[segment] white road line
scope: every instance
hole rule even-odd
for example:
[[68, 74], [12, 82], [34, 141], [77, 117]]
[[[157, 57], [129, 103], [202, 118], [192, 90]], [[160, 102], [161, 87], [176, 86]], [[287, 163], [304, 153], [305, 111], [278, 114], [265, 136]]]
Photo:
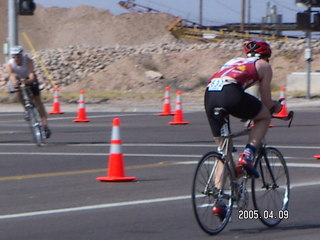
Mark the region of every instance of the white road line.
[[[108, 152], [104, 153], [85, 153], [73, 152], [65, 153], [59, 152], [0, 152], [0, 156], [3, 155], [19, 155], [46, 156], [108, 156], [109, 154]], [[124, 156], [133, 157], [139, 157], [160, 158], [172, 158], [170, 159], [179, 158], [194, 158], [199, 159], [203, 156], [201, 155], [185, 154], [162, 154], [152, 153], [148, 154], [142, 153], [123, 153]], [[308, 157], [295, 157], [285, 156], [285, 159], [290, 159], [309, 160], [313, 160], [312, 156]], [[180, 164], [195, 164], [195, 162], [187, 161], [185, 162], [180, 162]], [[320, 167], [320, 163], [319, 161], [319, 165]]]
[[[151, 113], [146, 112], [136, 113], [131, 112], [127, 113], [120, 113], [122, 114], [113, 113], [101, 115], [91, 115], [87, 117], [90, 119], [98, 118], [113, 117], [122, 117], [139, 116], [150, 115], [154, 115], [157, 113], [153, 112], [149, 112]], [[61, 117], [49, 118], [49, 121], [58, 120], [73, 119], [77, 116], [76, 115], [72, 117]]]
[[[196, 147], [211, 148], [216, 151], [216, 146], [213, 144], [187, 144], [167, 143], [123, 143], [122, 146], [135, 147]], [[275, 147], [281, 149], [315, 149], [320, 150], [320, 146], [300, 146], [280, 145], [270, 145], [270, 147]], [[99, 147], [110, 146], [110, 144], [106, 142], [107, 143], [91, 143], [69, 144], [65, 144], [66, 146], [81, 147], [85, 146], [88, 147]], [[0, 147], [3, 146], [34, 146], [34, 143], [1, 143]], [[235, 147], [241, 148], [245, 146], [241, 145], [235, 145]], [[47, 144], [50, 145], [50, 143]], [[9, 132], [12, 133], [14, 132]]]
[[[122, 114], [113, 113], [101, 115], [91, 115], [88, 117], [89, 119], [100, 118], [120, 117], [122, 117], [138, 116], [151, 115], [156, 115], [156, 113], [154, 112], [145, 112], [137, 113], [129, 112], [127, 113], [120, 113]], [[10, 123], [14, 125], [14, 126], [18, 123], [25, 122], [25, 120], [21, 116], [21, 119], [13, 120], [15, 121], [9, 120], [0, 120], [1, 123]], [[49, 118], [49, 121], [64, 120], [74, 119], [76, 117], [76, 113], [75, 116], [65, 117], [61, 117]], [[0, 117], [5, 115], [3, 115], [1, 113]], [[20, 115], [22, 116], [22, 113]], [[111, 122], [109, 123], [111, 124]], [[109, 126], [111, 127], [111, 125]]]
[[[175, 201], [187, 200], [192, 197], [189, 195], [185, 195], [183, 196], [170, 197], [162, 198], [158, 198], [146, 200], [129, 201], [125, 202], [113, 203], [108, 203], [95, 205], [91, 205], [78, 207], [67, 208], [48, 210], [30, 212], [11, 214], [4, 215], [0, 215], [0, 220], [29, 217], [34, 217], [44, 215], [50, 215], [55, 214], [75, 212], [95, 210], [99, 209], [103, 209], [119, 207], [139, 205], [148, 204], [153, 204], [166, 202]], [[295, 188], [304, 187], [308, 187], [313, 186], [320, 185], [320, 181], [312, 181], [314, 182], [299, 183], [295, 184], [291, 184], [291, 189]]]
[[159, 203], [173, 201], [190, 199], [190, 194], [185, 196], [170, 197], [164, 198], [159, 198], [146, 200], [142, 200], [114, 203], [110, 203], [95, 205], [84, 206], [80, 207], [66, 208], [61, 209], [49, 210], [31, 212], [12, 214], [4, 215], [0, 215], [0, 220], [7, 219], [38, 216], [43, 215], [53, 214], [64, 213], [82, 211], [93, 210], [109, 208], [138, 205], [146, 204]]
[[[288, 168], [289, 167], [306, 168], [320, 168], [320, 162], [318, 163], [287, 163]], [[182, 161], [180, 162], [176, 162], [173, 164], [182, 165], [190, 165], [199, 163], [196, 161]], [[278, 164], [276, 165], [281, 165], [279, 164]]]
[[[76, 152], [66, 153], [46, 152], [0, 152], [0, 155], [31, 155], [50, 156], [106, 156], [110, 154], [108, 153], [78, 153]], [[200, 158], [201, 156], [202, 155], [197, 155], [177, 154], [153, 154], [135, 153], [127, 153], [123, 154], [126, 156], [141, 157], [154, 157], [173, 158]]]
[[[124, 143], [123, 146], [136, 147], [184, 147], [205, 147], [212, 148], [214, 151], [217, 147], [213, 144], [184, 144], [168, 143], [164, 144], [160, 143]], [[320, 151], [320, 146], [301, 146], [279, 145], [275, 145], [277, 146], [270, 145], [270, 147], [275, 147], [281, 149], [319, 149]], [[89, 146], [93, 147], [98, 146], [107, 146], [111, 144], [106, 143], [104, 144], [70, 144], [67, 146]], [[236, 147], [242, 148], [245, 146], [243, 145], [233, 145]]]
[[[70, 153], [62, 152], [0, 152], [0, 156], [3, 155], [10, 155], [10, 156], [14, 155], [18, 156], [19, 155], [23, 155], [28, 156], [26, 155], [39, 156], [108, 156], [109, 152], [106, 151], [106, 153], [90, 153], [68, 152]], [[170, 159], [179, 158], [194, 158], [199, 159], [203, 156], [200, 153], [199, 155], [193, 154], [171, 154], [143, 153], [123, 153], [124, 156], [131, 157], [138, 157], [159, 158], [172, 158]], [[285, 156], [285, 159], [288, 160], [292, 159], [292, 160], [296, 159], [301, 160], [313, 160], [315, 159], [311, 156], [307, 157], [297, 157]], [[181, 164], [194, 164], [197, 162], [195, 161], [188, 161], [182, 162], [182, 161], [178, 163]], [[303, 165], [308, 167], [308, 164], [301, 163], [303, 164], [300, 166], [295, 166], [298, 167], [303, 167]], [[320, 167], [320, 163], [319, 161], [319, 165]], [[315, 166], [317, 165], [316, 163]]]

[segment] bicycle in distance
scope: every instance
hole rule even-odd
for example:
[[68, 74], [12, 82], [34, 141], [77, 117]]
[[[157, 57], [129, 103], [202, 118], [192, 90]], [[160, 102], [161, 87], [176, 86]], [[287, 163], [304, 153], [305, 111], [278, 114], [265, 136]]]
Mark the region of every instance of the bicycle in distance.
[[[217, 234], [223, 230], [230, 220], [233, 208], [239, 210], [239, 219], [258, 219], [264, 224], [269, 227], [273, 227], [277, 225], [284, 219], [288, 219], [289, 215], [288, 211], [288, 207], [290, 196], [290, 182], [288, 169], [284, 158], [280, 151], [276, 148], [267, 146], [265, 143], [260, 146], [254, 160], [254, 165], [259, 173], [259, 177], [255, 178], [250, 175], [242, 168], [240, 170], [236, 168], [232, 155], [234, 150], [233, 139], [241, 136], [248, 135], [251, 129], [251, 123], [248, 123], [245, 129], [231, 134], [230, 126], [229, 115], [224, 108], [216, 108], [214, 114], [223, 120], [222, 141], [217, 151], [211, 151], [202, 156], [196, 167], [192, 185], [192, 204], [194, 213], [198, 224], [202, 230], [208, 234], [213, 235]], [[249, 191], [246, 185], [251, 178], [251, 193], [254, 209], [248, 210], [249, 196]], [[294, 114], [291, 110], [286, 117], [276, 117], [276, 118], [289, 121], [289, 128]], [[215, 214], [214, 208], [218, 205], [223, 206], [224, 214]]]
[[40, 115], [33, 101], [32, 100], [32, 91], [30, 90], [30, 86], [29, 86], [23, 82], [21, 82], [20, 87], [14, 90], [10, 91], [10, 93], [19, 92], [21, 92], [24, 103], [25, 115], [25, 119], [29, 124], [33, 138], [34, 141], [36, 145], [40, 147], [41, 146], [45, 145], [45, 133], [41, 123], [40, 116]]

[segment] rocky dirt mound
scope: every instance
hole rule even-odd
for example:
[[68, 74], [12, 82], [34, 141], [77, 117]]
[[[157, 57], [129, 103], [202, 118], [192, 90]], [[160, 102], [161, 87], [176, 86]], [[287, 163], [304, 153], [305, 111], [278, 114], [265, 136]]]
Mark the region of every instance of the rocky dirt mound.
[[[174, 38], [165, 28], [174, 20], [173, 16], [161, 13], [135, 14], [123, 14], [115, 17], [108, 11], [86, 6], [82, 6], [70, 9], [62, 8], [45, 8], [38, 6], [34, 16], [26, 16], [20, 17], [19, 30], [28, 34], [54, 81], [65, 91], [77, 91], [81, 89], [97, 91], [146, 92], [159, 92], [166, 86], [185, 91], [202, 91], [210, 75], [219, 68], [219, 66], [231, 57], [241, 56], [243, 40], [233, 40], [219, 41], [208, 44], [201, 42], [196, 43]], [[287, 42], [270, 42], [273, 48], [274, 82], [276, 87], [284, 86], [287, 74], [294, 71], [300, 71], [305, 69], [305, 62], [303, 58], [303, 50], [306, 43], [302, 40], [294, 40]], [[6, 30], [3, 19], [6, 14], [6, 2], [1, 0], [0, 7], [0, 40], [4, 42]], [[36, 67], [38, 74], [43, 81], [49, 83], [37, 60]], [[319, 45], [314, 52], [314, 69], [319, 65]], [[20, 42], [32, 56], [29, 49], [21, 35]], [[4, 78], [5, 74], [0, 70], [0, 78]], [[48, 90], [51, 85], [47, 84]]]
[[[44, 8], [38, 4], [34, 16], [19, 16], [19, 32], [26, 32], [37, 50], [50, 49], [72, 45], [84, 44], [92, 46], [108, 46], [125, 45], [129, 46], [161, 41], [162, 39], [173, 38], [165, 27], [175, 20], [173, 16], [166, 14], [155, 14], [151, 13], [145, 14], [124, 14], [116, 16], [112, 15], [109, 11], [87, 6], [81, 6], [73, 8], [56, 8], [58, 7]], [[7, 14], [6, 1], [1, 1], [0, 6], [0, 11], [1, 21], [0, 25], [1, 31], [0, 40], [2, 43], [6, 41], [6, 16]], [[28, 46], [20, 34], [20, 41], [28, 50]]]

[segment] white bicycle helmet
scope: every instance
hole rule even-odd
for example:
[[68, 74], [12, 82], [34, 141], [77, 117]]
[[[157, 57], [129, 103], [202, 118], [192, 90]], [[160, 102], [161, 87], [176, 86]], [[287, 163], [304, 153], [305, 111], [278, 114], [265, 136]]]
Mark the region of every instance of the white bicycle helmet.
[[10, 54], [13, 55], [22, 54], [23, 50], [22, 46], [14, 46], [10, 48]]

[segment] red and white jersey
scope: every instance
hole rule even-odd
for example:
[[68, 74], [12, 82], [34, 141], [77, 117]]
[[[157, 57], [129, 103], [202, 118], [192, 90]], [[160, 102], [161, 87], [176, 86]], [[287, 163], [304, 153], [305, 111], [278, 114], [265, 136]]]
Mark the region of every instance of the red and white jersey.
[[243, 58], [237, 57], [239, 58], [234, 58], [230, 60], [221, 67], [221, 69], [210, 78], [209, 81], [210, 82], [215, 79], [221, 79], [225, 77], [233, 79], [241, 84], [244, 89], [245, 89], [251, 86], [258, 81], [259, 81], [259, 76], [257, 72], [255, 67], [255, 63], [259, 58], [255, 57], [249, 58]]

